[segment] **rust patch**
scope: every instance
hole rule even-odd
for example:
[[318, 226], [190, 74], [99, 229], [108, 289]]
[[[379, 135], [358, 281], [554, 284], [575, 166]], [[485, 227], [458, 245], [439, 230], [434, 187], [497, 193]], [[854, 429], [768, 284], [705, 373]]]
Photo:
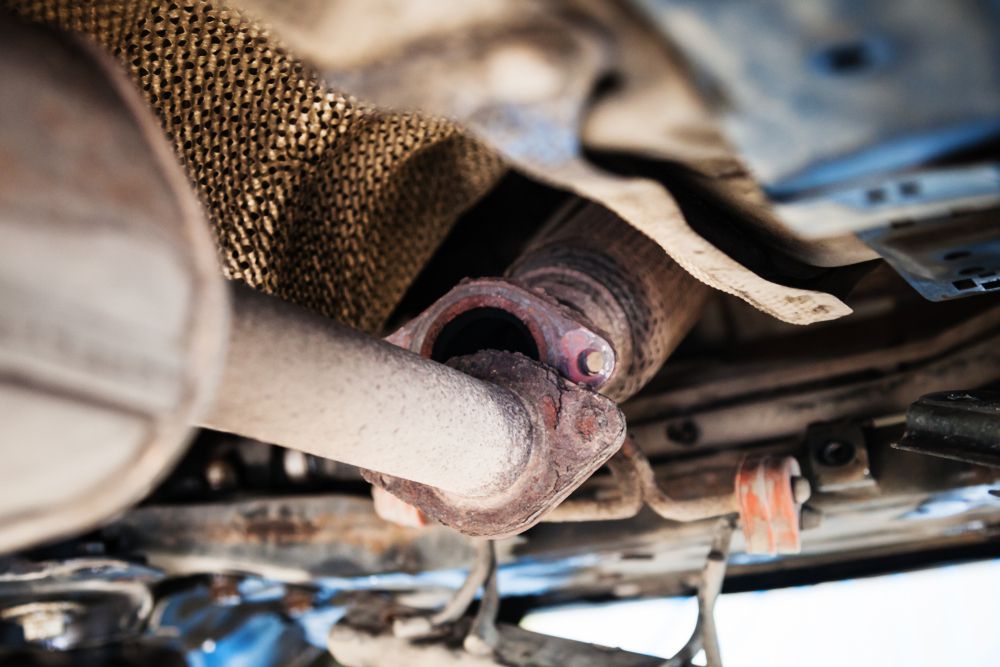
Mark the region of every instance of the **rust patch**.
[[468, 535], [495, 538], [517, 534], [537, 523], [548, 510], [562, 501], [620, 448], [625, 436], [625, 420], [613, 401], [582, 386], [570, 382], [551, 369], [520, 354], [488, 350], [450, 361], [450, 365], [473, 376], [505, 387], [519, 396], [531, 415], [533, 425], [529, 459], [520, 475], [507, 489], [487, 497], [463, 497], [417, 483], [370, 471], [363, 472], [366, 479], [406, 502], [417, 507], [429, 517]]
[[575, 424], [577, 432], [583, 440], [588, 442], [594, 438], [600, 431], [602, 424], [597, 414], [592, 409], [583, 409]]
[[242, 532], [247, 540], [262, 543], [272, 543], [284, 545], [292, 543], [310, 541], [319, 531], [316, 525], [309, 521], [302, 522], [286, 518], [274, 517], [247, 518], [242, 527]]
[[543, 396], [539, 403], [539, 409], [546, 428], [552, 429], [556, 428], [558, 421], [558, 406], [555, 400], [550, 396]]
[[[431, 357], [438, 337], [452, 321], [465, 313], [481, 309], [495, 309], [505, 312], [524, 325], [537, 348], [540, 361], [571, 380], [596, 389], [606, 384], [614, 373], [616, 366], [616, 351], [606, 334], [579, 312], [565, 306], [543, 291], [531, 288], [516, 280], [501, 278], [484, 278], [463, 281], [417, 317], [386, 338], [389, 342], [426, 357]], [[587, 372], [580, 367], [579, 358], [586, 351], [598, 351], [605, 364], [595, 372]]]

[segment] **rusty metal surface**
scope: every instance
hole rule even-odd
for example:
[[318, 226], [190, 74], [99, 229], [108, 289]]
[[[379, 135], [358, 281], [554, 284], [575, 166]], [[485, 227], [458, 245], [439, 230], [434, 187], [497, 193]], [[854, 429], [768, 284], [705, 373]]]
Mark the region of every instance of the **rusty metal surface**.
[[[469, 317], [488, 310], [500, 310], [515, 318], [526, 328], [537, 350], [538, 359], [574, 382], [601, 389], [616, 370], [615, 351], [605, 334], [577, 312], [558, 302], [551, 296], [507, 279], [484, 278], [464, 281], [442, 297], [429, 308], [388, 337], [387, 341], [428, 358], [434, 357], [435, 348], [442, 334], [461, 317]], [[600, 363], [592, 368], [588, 367], [587, 360], [590, 354], [600, 355]], [[451, 335], [463, 336], [460, 330]]]
[[0, 473], [0, 552], [93, 527], [143, 497], [184, 451], [192, 423], [202, 411], [218, 374], [227, 323], [226, 297], [204, 215], [152, 116], [115, 63], [88, 43], [21, 23], [0, 14], [0, 209], [0, 439], [5, 463]]
[[[379, 520], [367, 499], [317, 494], [183, 506], [146, 506], [128, 512], [122, 520], [127, 530], [111, 527], [108, 536], [126, 548], [133, 544], [151, 554], [152, 564], [177, 574], [234, 569], [288, 581], [400, 571], [415, 572], [468, 567], [474, 555], [468, 540], [440, 525], [408, 530]], [[879, 482], [879, 494], [865, 498], [843, 493], [817, 493], [807, 502], [812, 514], [821, 513], [821, 523], [811, 522], [802, 533], [803, 553], [776, 559], [744, 559], [745, 539], [739, 530], [733, 538], [732, 574], [739, 576], [796, 571], [869, 557], [885, 557], [937, 548], [995, 544], [1000, 531], [1000, 502], [983, 491], [979, 496], [968, 494], [983, 485], [996, 484], [997, 471], [892, 450], [888, 445], [872, 444], [869, 451]], [[546, 595], [553, 599], [589, 595], [683, 594], [690, 575], [701, 568], [713, 521], [668, 522], [647, 509], [632, 519], [581, 523], [541, 523], [524, 534], [497, 543], [502, 588], [513, 590], [521, 562], [529, 579], [537, 585], [542, 568]], [[673, 460], [655, 467], [657, 480], [677, 498], [699, 494], [699, 472], [738, 466], [742, 452], [718, 452], [708, 456]], [[751, 449], [752, 454], [788, 456], [797, 452], [795, 443]], [[386, 585], [407, 588], [429, 583], [422, 579], [391, 578]], [[311, 524], [303, 529], [283, 527], [284, 519]], [[260, 520], [248, 533], [244, 512]], [[946, 515], [933, 512], [934, 507], [947, 507]], [[436, 599], [443, 604], [447, 590]]]
[[[676, 386], [665, 392], [647, 395], [622, 407], [630, 419], [630, 432], [643, 450], [652, 456], [673, 452], [690, 452], [693, 447], [717, 449], [745, 442], [759, 442], [804, 434], [810, 424], [848, 417], [869, 418], [902, 414], [910, 403], [928, 392], [946, 390], [955, 386], [979, 387], [1000, 381], [1000, 309], [993, 308], [926, 338], [895, 347], [799, 362], [787, 362], [763, 369], [756, 363], [726, 369], [725, 378], [692, 378], [686, 386]], [[695, 435], [695, 441], [683, 442], [671, 436], [683, 425]]]
[[718, 470], [709, 466], [683, 479], [674, 478], [669, 485], [662, 483], [657, 479], [654, 469], [632, 439], [622, 448], [638, 472], [644, 500], [657, 515], [670, 521], [691, 522], [737, 513], [740, 509], [737, 499], [737, 468], [729, 467]]
[[348, 329], [336, 323], [244, 287], [234, 287], [234, 322], [226, 366], [217, 399], [203, 423], [209, 427], [290, 447], [366, 468], [365, 478], [434, 519], [470, 535], [496, 537], [518, 533], [538, 521], [541, 515], [568, 495], [617, 450], [624, 437], [624, 420], [613, 401], [564, 379], [540, 363], [512, 353], [489, 351], [451, 361], [456, 370]]
[[[988, 495], [986, 489], [995, 488], [998, 473], [994, 470], [895, 451], [889, 445], [897, 437], [888, 432], [869, 440], [869, 450], [878, 484], [878, 493], [860, 497], [854, 492], [814, 493], [806, 505], [812, 518], [819, 515], [820, 521], [811, 520], [801, 531], [802, 553], [784, 556], [778, 560], [737, 558], [730, 571], [738, 576], [768, 572], [805, 571], [815, 567], [870, 557], [885, 557], [959, 545], [996, 545], [1000, 529], [1000, 501]], [[678, 576], [698, 569], [698, 545], [704, 545], [708, 529], [707, 522], [667, 523], [650, 511], [628, 520], [585, 524], [541, 524], [527, 534], [528, 543], [515, 552], [540, 558], [572, 555], [581, 552], [604, 554], [594, 571], [576, 580], [577, 594], [618, 591], [623, 595], [636, 592], [678, 594]], [[679, 493], [679, 485], [708, 468], [737, 465], [743, 452], [733, 451], [661, 462], [655, 469], [662, 485]], [[749, 449], [756, 456], [800, 454], [799, 442]], [[746, 540], [741, 531], [734, 538], [734, 554], [746, 553]]]
[[[814, 569], [843, 564], [866, 558], [893, 558], [937, 548], [988, 548], [1000, 534], [1000, 504], [982, 490], [981, 497], [969, 495], [979, 485], [996, 484], [996, 475], [987, 470], [887, 449], [877, 441], [869, 443], [871, 472], [878, 480], [878, 493], [860, 499], [851, 492], [817, 493], [808, 502], [810, 518], [822, 514], [818, 525], [812, 519], [802, 533], [803, 553], [779, 559], [744, 559], [745, 539], [739, 532], [734, 536], [732, 574], [737, 577], [780, 576], [787, 571], [803, 576]], [[513, 559], [525, 558], [529, 563], [552, 563], [568, 557], [577, 569], [552, 579], [550, 597], [594, 595], [679, 594], [687, 590], [686, 579], [701, 566], [711, 522], [668, 523], [651, 511], [644, 511], [632, 519], [574, 524], [540, 524], [520, 537], [500, 542], [502, 575]], [[817, 376], [827, 373], [833, 382], [842, 384], [871, 378], [871, 371], [859, 375], [856, 370], [876, 368], [885, 373], [903, 363], [941, 356], [988, 333], [997, 314], [986, 314], [974, 321], [964, 321], [958, 327], [937, 325], [929, 338], [848, 357], [828, 358], [814, 364], [794, 364], [750, 375], [735, 363], [719, 370], [733, 374], [726, 380], [717, 375], [711, 384], [680, 385], [673, 397], [727, 396], [724, 390], [731, 388], [735, 396], [758, 394], [761, 386], [815, 383]], [[688, 497], [701, 491], [689, 481], [709, 470], [737, 466], [741, 453], [809, 457], [803, 442], [792, 439], [761, 446], [745, 443], [734, 453], [688, 447], [676, 449], [678, 456], [652, 458], [658, 481], [676, 497]], [[280, 564], [294, 568], [297, 553], [272, 542], [253, 545], [265, 555], [256, 561], [275, 568]], [[427, 563], [440, 562], [443, 567], [460, 567], [469, 561], [455, 561], [450, 543], [441, 543], [441, 550], [430, 556]], [[314, 547], [313, 573], [336, 572], [336, 564], [322, 561], [323, 544]], [[937, 507], [947, 507], [948, 515], [934, 513]], [[450, 532], [433, 526], [428, 531]]]
[[485, 496], [513, 485], [527, 463], [533, 436], [532, 413], [514, 393], [357, 332], [326, 318], [234, 283], [234, 320], [226, 365], [214, 405], [202, 423], [207, 426], [428, 484], [471, 498]]
[[425, 570], [465, 567], [475, 552], [470, 542], [455, 532], [436, 525], [420, 529], [406, 528], [380, 520], [373, 512], [370, 500], [340, 495], [325, 495], [241, 500], [225, 503], [141, 507], [131, 510], [112, 526], [113, 533], [131, 548], [147, 554], [151, 563], [174, 573], [226, 571], [246, 571], [287, 581], [304, 581], [314, 578], [355, 576], [395, 572], [415, 573]]
[[873, 475], [864, 433], [860, 424], [855, 421], [844, 420], [836, 422], [810, 425], [805, 437], [805, 443], [809, 453], [809, 472], [816, 491], [821, 493], [844, 492], [863, 494], [877, 492], [877, 483]]
[[[468, 540], [440, 525], [408, 530], [377, 519], [367, 500], [330, 495], [276, 498], [184, 506], [149, 506], [129, 511], [109, 533], [150, 554], [151, 564], [175, 574], [237, 570], [288, 582], [391, 572], [414, 572], [468, 567], [474, 552]], [[582, 524], [541, 524], [522, 536], [498, 542], [501, 573], [518, 560], [554, 564], [556, 576], [547, 582], [548, 593], [635, 595], [640, 589], [649, 594], [677, 594], [684, 591], [686, 577], [700, 567], [713, 522], [673, 523], [647, 512], [631, 520]], [[824, 522], [804, 532], [802, 554], [779, 560], [737, 560], [730, 568], [738, 576], [830, 564], [871, 555], [903, 554], [943, 546], [986, 544], [1000, 533], [1000, 505], [988, 502], [948, 516], [919, 515], [916, 510], [937, 494], [926, 481], [939, 460], [898, 453], [921, 463], [923, 472], [907, 467], [899, 475], [926, 490], [900, 490], [898, 481], [888, 480], [887, 492], [860, 505], [855, 498], [820, 497]], [[968, 468], [945, 462], [951, 468], [939, 486], [989, 483], [988, 477], [969, 478]], [[285, 520], [312, 524], [307, 529], [275, 528]], [[260, 520], [248, 539], [243, 513]], [[744, 552], [743, 535], [734, 535], [733, 554]], [[557, 567], [562, 558], [570, 558], [566, 567]], [[659, 474], [669, 480], [669, 468]]]
[[[450, 343], [469, 334], [477, 323], [508, 316], [519, 323], [534, 356], [572, 381], [591, 387], [615, 400], [624, 400], [635, 393], [651, 379], [696, 321], [708, 290], [671, 261], [655, 243], [600, 206], [574, 204], [563, 210], [501, 280], [492, 278], [463, 281], [417, 317], [388, 337], [388, 341], [427, 357], [445, 361]], [[483, 348], [512, 342], [483, 342]]]
[[625, 436], [625, 421], [612, 401], [583, 387], [569, 382], [547, 367], [518, 354], [488, 350], [466, 357], [455, 358], [451, 363], [462, 372], [505, 387], [521, 397], [531, 417], [532, 429], [528, 460], [521, 473], [510, 486], [487, 497], [463, 496], [375, 472], [366, 473], [366, 478], [407, 502], [418, 507], [430, 517], [469, 535], [496, 538], [517, 534], [538, 522], [544, 513], [566, 497], [619, 449]]
[[601, 392], [619, 401], [629, 398], [645, 385], [660, 368], [698, 318], [708, 290], [664, 254], [663, 250], [651, 240], [602, 207], [574, 204], [558, 215], [508, 271], [509, 275], [573, 307], [607, 334], [617, 356], [613, 372], [600, 386]]
[[[631, 396], [652, 377], [694, 323], [704, 302], [705, 288], [665, 257], [660, 247], [605, 210], [593, 205], [571, 207], [555, 219], [537, 241], [508, 271], [509, 279], [465, 280], [386, 340], [426, 357], [446, 361], [455, 339], [474, 350], [511, 345], [511, 341], [471, 340], [474, 325], [510, 317], [521, 326], [521, 334], [538, 359], [571, 381], [594, 388], [615, 401]], [[627, 457], [619, 457], [612, 469], [619, 480], [619, 497], [613, 500], [576, 499], [548, 513], [545, 520], [588, 520], [633, 517], [642, 505], [637, 472]], [[426, 510], [395, 505], [376, 490], [375, 495], [383, 518], [419, 524]]]
[[627, 437], [621, 449], [605, 463], [610, 474], [611, 484], [587, 483], [576, 492], [546, 514], [542, 521], [555, 523], [562, 522], [603, 521], [632, 518], [642, 509], [644, 501], [639, 472], [627, 452], [635, 447]]
[[674, 477], [666, 484], [659, 480], [648, 460], [631, 438], [627, 438], [621, 449], [608, 463], [614, 482], [609, 490], [606, 485], [593, 485], [596, 489], [583, 489], [546, 515], [546, 522], [607, 521], [629, 519], [636, 516], [644, 504], [663, 519], [679, 522], [695, 522], [728, 515], [739, 516], [745, 540], [745, 552], [752, 554], [799, 553], [799, 528], [801, 507], [809, 497], [809, 483], [802, 475], [798, 462], [792, 457], [770, 456], [743, 458], [722, 466], [708, 462], [682, 477]]

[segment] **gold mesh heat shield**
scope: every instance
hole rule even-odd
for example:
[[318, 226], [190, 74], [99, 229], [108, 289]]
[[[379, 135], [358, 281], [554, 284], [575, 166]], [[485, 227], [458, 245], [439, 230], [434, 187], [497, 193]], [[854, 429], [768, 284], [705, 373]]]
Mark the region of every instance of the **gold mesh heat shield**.
[[358, 327], [376, 331], [461, 212], [493, 185], [505, 167], [500, 157], [449, 122], [413, 114], [383, 112], [325, 87], [314, 71], [281, 48], [264, 29], [236, 11], [202, 1], [120, 0], [1, 0], [6, 7], [26, 19], [90, 36], [122, 62], [159, 118], [208, 213], [218, 245], [221, 264], [227, 276]]

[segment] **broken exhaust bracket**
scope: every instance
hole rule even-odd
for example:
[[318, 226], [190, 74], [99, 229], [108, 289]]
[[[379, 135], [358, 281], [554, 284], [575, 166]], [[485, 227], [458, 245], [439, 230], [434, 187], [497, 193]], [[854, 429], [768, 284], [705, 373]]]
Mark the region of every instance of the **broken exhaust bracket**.
[[625, 436], [625, 420], [613, 401], [567, 380], [551, 369], [518, 353], [485, 350], [469, 356], [452, 359], [449, 365], [471, 376], [506, 388], [520, 398], [531, 419], [530, 443], [528, 461], [514, 482], [508, 487], [487, 496], [470, 497], [372, 471], [362, 472], [367, 480], [423, 511], [426, 515], [467, 535], [496, 538], [517, 534], [537, 523], [545, 512], [562, 501], [620, 448]]

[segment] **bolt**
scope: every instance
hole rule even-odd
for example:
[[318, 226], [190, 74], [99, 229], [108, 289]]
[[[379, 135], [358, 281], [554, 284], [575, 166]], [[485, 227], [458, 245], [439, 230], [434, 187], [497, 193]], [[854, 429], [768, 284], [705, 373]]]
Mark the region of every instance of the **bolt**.
[[856, 452], [855, 446], [849, 442], [838, 440], [831, 440], [824, 443], [818, 452], [817, 458], [821, 464], [831, 467], [838, 467], [846, 465], [854, 460]]
[[285, 449], [283, 456], [283, 465], [284, 471], [289, 480], [300, 483], [307, 481], [310, 473], [310, 462], [308, 456], [304, 453], [297, 450]]
[[667, 435], [668, 439], [678, 444], [685, 445], [694, 445], [700, 437], [700, 431], [696, 423], [690, 420], [683, 420], [683, 421], [672, 423], [667, 426]]
[[212, 490], [217, 491], [231, 488], [237, 484], [236, 473], [232, 466], [226, 461], [221, 459], [216, 459], [209, 462], [204, 472], [206, 482]]
[[583, 352], [579, 358], [579, 362], [580, 370], [586, 375], [598, 375], [604, 370], [605, 360], [604, 354], [598, 350], [591, 349]]

